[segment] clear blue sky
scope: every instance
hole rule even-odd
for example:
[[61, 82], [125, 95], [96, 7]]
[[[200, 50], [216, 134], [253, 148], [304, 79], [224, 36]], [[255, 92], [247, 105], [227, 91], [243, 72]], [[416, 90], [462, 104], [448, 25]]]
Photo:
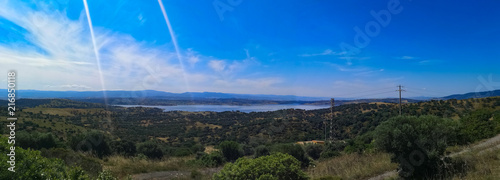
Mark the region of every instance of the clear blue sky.
[[[338, 0], [288, 1], [213, 0], [201, 1], [181, 0], [163, 0], [162, 4], [172, 28], [170, 32], [158, 1], [111, 0], [107, 1], [87, 0], [95, 42], [94, 46], [83, 1], [72, 0], [34, 1], [0, 1], [0, 71], [17, 70], [19, 89], [56, 90], [136, 90], [149, 89], [172, 92], [215, 92], [257, 94], [272, 94], [333, 97], [395, 97], [397, 92], [390, 93], [400, 84], [408, 88], [407, 96], [440, 96], [459, 93], [500, 89], [500, 1], [484, 0], [470, 2], [461, 1], [387, 0], [365, 1], [358, 0], [342, 1]], [[173, 44], [172, 33], [178, 45]]]

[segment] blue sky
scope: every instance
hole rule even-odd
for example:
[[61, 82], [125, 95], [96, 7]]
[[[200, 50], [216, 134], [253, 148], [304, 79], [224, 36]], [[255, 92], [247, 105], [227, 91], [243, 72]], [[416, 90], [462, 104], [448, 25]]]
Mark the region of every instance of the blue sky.
[[[470, 2], [455, 1], [391, 0], [363, 1], [359, 0], [269, 1], [231, 0], [184, 1], [166, 0], [161, 1], [171, 26], [170, 32], [158, 1], [111, 0], [107, 1], [87, 0], [89, 17], [85, 11], [84, 1], [55, 0], [51, 1], [0, 1], [0, 59], [2, 71], [14, 70], [18, 72], [18, 89], [91, 91], [96, 90], [138, 90], [149, 89], [172, 92], [215, 92], [257, 94], [270, 94], [333, 97], [396, 97], [395, 87], [400, 84], [407, 87], [406, 96], [440, 96], [452, 94], [500, 89], [500, 2], [489, 0]], [[90, 15], [94, 36], [94, 46], [88, 21]]]

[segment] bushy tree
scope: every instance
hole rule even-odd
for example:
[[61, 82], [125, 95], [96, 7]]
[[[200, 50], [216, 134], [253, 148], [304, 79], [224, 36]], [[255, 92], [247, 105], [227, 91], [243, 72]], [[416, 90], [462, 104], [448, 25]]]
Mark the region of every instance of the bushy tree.
[[221, 151], [226, 160], [232, 162], [243, 156], [243, 152], [240, 146], [240, 144], [234, 141], [224, 141], [220, 143], [218, 147]]
[[161, 159], [163, 156], [164, 155], [162, 150], [158, 144], [158, 143], [151, 141], [146, 141], [148, 142], [141, 143], [137, 145], [137, 152], [143, 154], [149, 158], [154, 159]]
[[301, 163], [291, 155], [280, 153], [276, 153], [268, 156], [263, 156], [255, 159], [243, 158], [238, 159], [236, 162], [226, 164], [222, 170], [218, 173], [214, 174], [213, 179], [218, 180], [226, 180], [230, 179], [232, 180], [245, 179], [268, 180], [303, 180], [308, 179], [305, 173], [301, 170], [300, 165]]
[[435, 176], [442, 172], [444, 163], [442, 159], [444, 155], [445, 150], [448, 145], [452, 145], [456, 143], [456, 136], [458, 128], [458, 124], [450, 119], [444, 119], [434, 116], [422, 116], [418, 117], [410, 116], [399, 116], [390, 119], [376, 128], [375, 143], [377, 148], [393, 154], [392, 161], [399, 163], [400, 172], [400, 176], [410, 178], [430, 178]]
[[129, 156], [135, 156], [136, 152], [137, 152], [137, 148], [135, 144], [135, 143], [132, 142], [127, 140], [122, 140], [120, 141], [115, 141], [111, 142], [111, 147], [113, 152], [120, 155]]

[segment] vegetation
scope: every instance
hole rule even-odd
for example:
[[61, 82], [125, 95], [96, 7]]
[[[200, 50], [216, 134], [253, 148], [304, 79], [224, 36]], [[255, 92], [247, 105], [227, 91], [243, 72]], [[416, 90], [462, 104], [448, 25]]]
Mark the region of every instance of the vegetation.
[[308, 179], [306, 175], [300, 168], [300, 162], [292, 156], [287, 154], [280, 153], [276, 153], [268, 156], [263, 156], [255, 159], [241, 158], [235, 162], [226, 164], [222, 170], [218, 173], [213, 175], [213, 179], [218, 180], [225, 180], [232, 179], [230, 180], [249, 179], [268, 180], [272, 179], [281, 180], [303, 180]]
[[409, 116], [399, 116], [382, 123], [376, 130], [376, 139], [375, 144], [380, 149], [393, 154], [392, 161], [399, 163], [399, 174], [401, 177], [424, 178], [428, 179], [434, 177], [440, 173], [445, 163], [443, 159], [446, 146], [453, 145], [457, 142], [457, 138], [458, 123], [450, 119], [444, 119], [434, 116], [423, 116], [419, 117]]
[[221, 151], [223, 155], [226, 160], [232, 162], [243, 156], [243, 152], [241, 148], [239, 143], [232, 141], [225, 141], [221, 143], [220, 142], [219, 148]]
[[[10, 144], [7, 143], [7, 138], [3, 137], [0, 137], [0, 151], [2, 155], [0, 159], [3, 163], [0, 163], [0, 168], [3, 168], [2, 173], [0, 173], [0, 179], [79, 179], [88, 179], [88, 175], [79, 167], [75, 167], [67, 166], [62, 160], [53, 158], [48, 158], [42, 157], [40, 151], [32, 150], [26, 150], [20, 147], [16, 147], [14, 152], [16, 156], [5, 156], [11, 153]], [[7, 171], [11, 164], [7, 162], [12, 160], [16, 161], [12, 164], [15, 165], [15, 172]], [[10, 157], [15, 157], [15, 159], [10, 159]]]
[[[230, 112], [164, 112], [160, 109], [137, 107], [133, 108], [107, 107], [100, 104], [57, 99], [33, 100], [21, 100], [17, 114], [20, 118], [16, 123], [16, 145], [31, 157], [43, 159], [44, 163], [49, 163], [48, 168], [65, 170], [66, 174], [58, 174], [57, 177], [66, 177], [73, 171], [85, 178], [95, 179], [99, 176], [105, 178], [117, 177], [124, 178], [131, 174], [159, 171], [190, 171], [195, 169], [220, 167], [224, 165], [233, 166], [240, 161], [248, 162], [279, 153], [289, 155], [299, 163], [299, 169], [307, 170], [310, 177], [321, 178], [364, 179], [394, 168], [398, 166], [414, 178], [431, 177], [438, 178], [458, 174], [466, 175], [465, 171], [474, 172], [482, 165], [468, 157], [452, 158], [445, 157], [447, 146], [461, 147], [500, 134], [500, 97], [491, 98], [421, 102], [404, 104], [403, 113], [410, 116], [398, 117], [398, 107], [393, 103], [364, 103], [343, 105], [335, 108], [334, 115], [334, 138], [340, 140], [333, 143], [299, 145], [294, 142], [324, 138], [325, 119], [330, 119], [330, 109], [312, 110], [308, 111], [293, 109], [265, 112], [244, 113], [236, 111]], [[193, 178], [208, 175], [202, 170], [191, 173]], [[0, 108], [0, 121], [5, 120], [6, 108]], [[465, 163], [471, 165], [464, 169], [450, 167], [449, 164], [459, 166]], [[272, 174], [260, 177], [270, 179], [275, 178]], [[394, 164], [383, 150], [391, 154]], [[4, 134], [9, 132], [2, 128]], [[432, 169], [437, 171], [425, 171]]]
[[272, 147], [272, 152], [278, 152], [291, 155], [292, 156], [300, 162], [301, 162], [301, 167], [305, 168], [309, 166], [311, 162], [311, 160], [306, 154], [302, 146], [297, 144], [279, 144]]

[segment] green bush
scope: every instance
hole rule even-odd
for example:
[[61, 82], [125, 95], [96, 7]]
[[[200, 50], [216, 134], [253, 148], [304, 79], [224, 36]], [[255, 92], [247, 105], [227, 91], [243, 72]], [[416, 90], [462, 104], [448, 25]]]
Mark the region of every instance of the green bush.
[[226, 160], [232, 162], [243, 156], [243, 152], [240, 146], [240, 144], [234, 141], [224, 141], [220, 143], [218, 147], [221, 151]]
[[217, 151], [215, 151], [209, 154], [201, 152], [198, 153], [196, 158], [196, 162], [201, 165], [205, 167], [217, 167], [224, 164], [225, 162], [225, 160], [221, 152]]
[[295, 144], [281, 144], [273, 146], [272, 151], [273, 152], [279, 152], [291, 155], [295, 158], [301, 162], [301, 167], [306, 168], [304, 167], [308, 167], [311, 161], [306, 155], [304, 150], [301, 145]]
[[53, 148], [51, 149], [42, 149], [41, 151], [41, 155], [48, 158], [56, 158], [60, 159], [64, 161], [66, 165], [71, 166], [76, 166], [80, 167], [88, 174], [92, 177], [97, 177], [98, 173], [102, 171], [102, 166], [98, 159], [89, 157], [73, 151], [71, 150], [60, 148]]
[[117, 178], [113, 177], [110, 171], [104, 170], [106, 171], [102, 171], [98, 176], [97, 180], [117, 180]]
[[112, 151], [116, 154], [126, 156], [128, 157], [133, 156], [137, 153], [137, 148], [135, 144], [135, 143], [132, 142], [127, 140], [122, 140], [120, 141], [114, 141], [110, 143], [111, 145]]
[[315, 144], [309, 143], [310, 144], [306, 144], [304, 148], [305, 148], [305, 151], [309, 156], [310, 157], [315, 160], [319, 159], [324, 149], [324, 145], [319, 144]]
[[17, 145], [25, 149], [31, 148], [32, 149], [39, 150], [43, 148], [47, 149], [52, 148], [58, 147], [62, 147], [62, 144], [51, 134], [53, 133], [43, 133], [33, 132], [29, 133], [25, 131], [20, 131], [16, 133], [16, 141]]
[[377, 148], [393, 154], [392, 161], [399, 163], [399, 175], [408, 178], [430, 178], [434, 177], [440, 173], [445, 162], [442, 159], [447, 146], [455, 144], [458, 127], [457, 123], [450, 119], [444, 119], [434, 116], [423, 116], [419, 117], [409, 116], [400, 116], [388, 119], [376, 128], [375, 143]]
[[158, 144], [152, 141], [146, 141], [148, 142], [141, 143], [137, 145], [137, 152], [143, 154], [149, 158], [152, 159], [161, 159], [163, 156], [164, 155], [162, 150]]
[[483, 139], [491, 137], [499, 133], [498, 128], [500, 125], [499, 121], [492, 120], [494, 112], [484, 109], [480, 110], [474, 111], [460, 120], [461, 125], [460, 128], [460, 135], [462, 140], [462, 144], [474, 142]]
[[74, 167], [66, 166], [62, 160], [54, 158], [46, 158], [40, 155], [40, 151], [32, 150], [26, 150], [20, 147], [15, 147], [15, 173], [7, 170], [11, 165], [6, 161], [10, 161], [10, 156], [5, 156], [11, 152], [9, 148], [12, 147], [7, 142], [7, 138], [3, 137], [0, 137], [0, 152], [3, 156], [0, 156], [0, 168], [2, 169], [2, 173], [0, 173], [0, 179], [73, 179], [80, 180], [89, 179], [88, 177], [82, 169], [78, 167]]
[[255, 159], [241, 158], [235, 162], [226, 164], [222, 170], [218, 173], [214, 174], [213, 179], [218, 180], [225, 180], [252, 179], [267, 180], [271, 179], [276, 180], [303, 180], [308, 179], [305, 173], [301, 170], [300, 165], [301, 163], [291, 155], [280, 153], [276, 153], [268, 156], [263, 156]]
[[358, 136], [353, 139], [347, 140], [347, 144], [346, 145], [344, 149], [343, 147], [344, 152], [349, 153], [363, 153], [368, 151], [369, 152], [373, 150], [374, 149], [373, 140], [373, 131], [371, 131], [359, 136]]
[[264, 156], [270, 155], [270, 152], [269, 148], [264, 145], [259, 145], [261, 146], [256, 147], [254, 151], [255, 151], [254, 154], [255, 158], [259, 157]]
[[94, 154], [100, 158], [107, 156], [111, 154], [111, 149], [108, 143], [109, 140], [105, 134], [99, 131], [93, 130], [83, 134], [79, 134], [71, 137], [69, 143], [72, 149], [76, 151], [90, 152]]

